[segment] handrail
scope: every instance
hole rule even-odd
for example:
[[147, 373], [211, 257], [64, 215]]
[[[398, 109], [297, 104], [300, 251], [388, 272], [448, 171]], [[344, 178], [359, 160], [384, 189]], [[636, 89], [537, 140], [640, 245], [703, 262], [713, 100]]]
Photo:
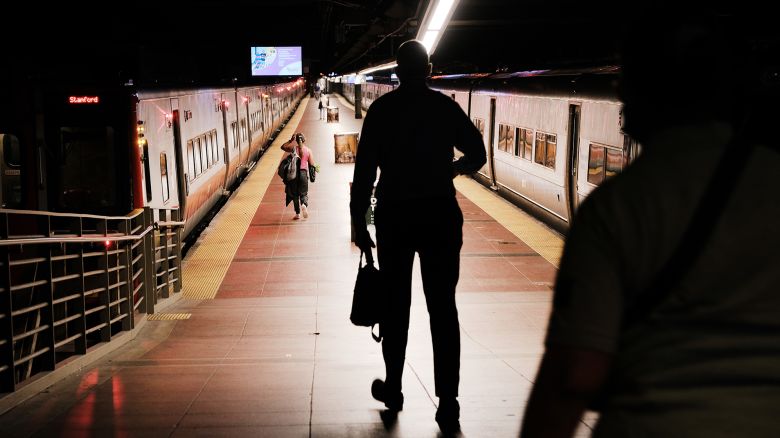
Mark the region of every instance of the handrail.
[[50, 237], [22, 239], [12, 239], [14, 238], [0, 240], [0, 246], [20, 245], [39, 244], [62, 243], [77, 243], [100, 242], [131, 241], [136, 241], [141, 239], [154, 229], [151, 225], [144, 230], [144, 231], [137, 235], [117, 236], [85, 237], [68, 237], [54, 238]]
[[86, 218], [110, 220], [124, 220], [133, 219], [144, 213], [144, 209], [140, 209], [136, 208], [126, 216], [104, 216], [88, 214], [70, 213], [64, 213], [34, 210], [0, 209], [0, 214], [22, 214], [29, 215], [52, 216], [61, 217], [82, 218]]
[[183, 226], [187, 223], [183, 221], [160, 221], [162, 222], [157, 222], [158, 226], [166, 226], [164, 227], [173, 226]]
[[[154, 222], [155, 210], [147, 207], [120, 217], [5, 209], [0, 209], [0, 291], [0, 344], [3, 350], [11, 349], [13, 353], [0, 355], [0, 392], [13, 392], [19, 384], [43, 370], [51, 370], [70, 356], [88, 354], [89, 347], [95, 342], [110, 342], [116, 334], [136, 328], [137, 319], [153, 312], [157, 302], [181, 291], [181, 234], [186, 221], [177, 221], [182, 213], [177, 210], [159, 209], [159, 222]], [[25, 327], [24, 333], [15, 332], [12, 327]], [[66, 315], [57, 310], [69, 305]]]

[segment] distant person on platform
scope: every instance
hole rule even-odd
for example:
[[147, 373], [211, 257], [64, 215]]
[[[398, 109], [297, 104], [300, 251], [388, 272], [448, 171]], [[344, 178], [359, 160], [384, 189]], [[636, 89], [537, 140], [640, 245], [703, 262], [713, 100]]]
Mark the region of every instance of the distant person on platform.
[[[452, 99], [427, 87], [425, 81], [431, 70], [426, 49], [418, 40], [402, 43], [398, 51], [396, 71], [401, 83], [399, 88], [382, 96], [371, 105], [364, 120], [354, 171], [350, 208], [356, 235], [356, 246], [368, 253], [374, 245], [366, 225], [365, 216], [379, 168], [380, 176], [376, 191], [377, 203], [375, 217], [379, 267], [387, 283], [388, 303], [385, 319], [381, 324], [383, 354], [386, 368], [386, 380], [374, 380], [371, 390], [375, 399], [384, 402], [389, 411], [400, 411], [403, 405], [402, 382], [410, 314], [413, 256], [418, 252], [429, 316], [434, 354], [435, 392], [439, 399], [436, 420], [444, 433], [459, 430], [459, 405], [457, 400], [459, 381], [460, 339], [455, 293], [459, 275], [459, 260], [462, 243], [463, 216], [455, 197], [453, 177], [474, 172], [486, 164], [486, 154], [481, 135], [463, 111]], [[455, 147], [465, 155], [453, 163]]]
[[326, 110], [325, 106], [324, 106], [321, 97], [318, 101], [319, 119], [322, 120], [325, 118]]
[[292, 200], [295, 212], [293, 220], [297, 220], [301, 218], [301, 212], [304, 218], [308, 218], [309, 214], [308, 209], [309, 201], [308, 192], [310, 179], [313, 183], [312, 175], [319, 170], [319, 166], [315, 163], [312, 152], [305, 144], [305, 136], [301, 133], [294, 133], [290, 140], [282, 145], [281, 149], [290, 154], [295, 154], [299, 157], [297, 178], [291, 181], [285, 182], [286, 204], [287, 206]]
[[624, 131], [642, 145], [642, 154], [625, 171], [602, 184], [581, 204], [568, 235], [556, 282], [545, 352], [525, 413], [520, 437], [572, 437], [586, 408], [601, 410], [593, 437], [780, 437], [780, 238], [776, 222], [780, 214], [780, 155], [773, 120], [777, 120], [777, 97], [762, 92], [751, 95], [742, 90], [758, 72], [751, 72], [743, 50], [736, 50], [738, 37], [724, 34], [737, 27], [726, 18], [688, 16], [674, 12], [648, 13], [625, 34], [622, 71], [618, 92], [623, 103]]

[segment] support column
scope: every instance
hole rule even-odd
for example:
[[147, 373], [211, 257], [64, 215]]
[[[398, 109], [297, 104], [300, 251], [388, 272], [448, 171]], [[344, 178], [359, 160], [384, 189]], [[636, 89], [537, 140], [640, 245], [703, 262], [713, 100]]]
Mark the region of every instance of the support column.
[[362, 119], [362, 88], [361, 84], [356, 83], [354, 86], [354, 95], [355, 117], [357, 119]]

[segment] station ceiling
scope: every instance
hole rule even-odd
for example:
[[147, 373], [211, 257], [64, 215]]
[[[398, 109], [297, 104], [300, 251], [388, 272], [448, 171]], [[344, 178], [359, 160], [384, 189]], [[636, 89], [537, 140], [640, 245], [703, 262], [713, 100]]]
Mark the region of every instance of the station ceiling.
[[[0, 28], [12, 59], [25, 74], [47, 74], [124, 79], [182, 85], [250, 81], [250, 46], [302, 45], [305, 64], [310, 75], [352, 72], [393, 59], [395, 51], [402, 41], [415, 37], [430, 0], [234, 0], [227, 2], [216, 0], [198, 0], [183, 2], [137, 0], [123, 4], [71, 2], [47, 3], [45, 14], [33, 2], [19, 6], [19, 15]], [[432, 59], [436, 72], [459, 73], [607, 64], [615, 62], [626, 11], [612, 3], [540, 0], [460, 0]]]

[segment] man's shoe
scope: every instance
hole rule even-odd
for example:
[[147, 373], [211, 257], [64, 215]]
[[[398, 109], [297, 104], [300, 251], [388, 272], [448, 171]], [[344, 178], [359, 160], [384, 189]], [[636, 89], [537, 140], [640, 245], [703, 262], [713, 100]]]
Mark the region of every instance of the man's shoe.
[[300, 218], [300, 214], [297, 214], [297, 212], [293, 218], [293, 220], [299, 220]]
[[392, 411], [402, 411], [404, 399], [402, 392], [398, 391], [397, 393], [388, 394], [385, 389], [385, 384], [383, 380], [379, 379], [375, 379], [372, 383], [371, 388], [371, 393], [374, 399], [384, 403], [387, 408]]
[[304, 204], [301, 205], [302, 214], [304, 218], [308, 218], [308, 213], [307, 206]]
[[456, 433], [460, 430], [459, 417], [459, 411], [460, 409], [459, 404], [456, 398], [440, 398], [439, 405], [435, 417], [435, 419], [443, 433], [448, 434]]

